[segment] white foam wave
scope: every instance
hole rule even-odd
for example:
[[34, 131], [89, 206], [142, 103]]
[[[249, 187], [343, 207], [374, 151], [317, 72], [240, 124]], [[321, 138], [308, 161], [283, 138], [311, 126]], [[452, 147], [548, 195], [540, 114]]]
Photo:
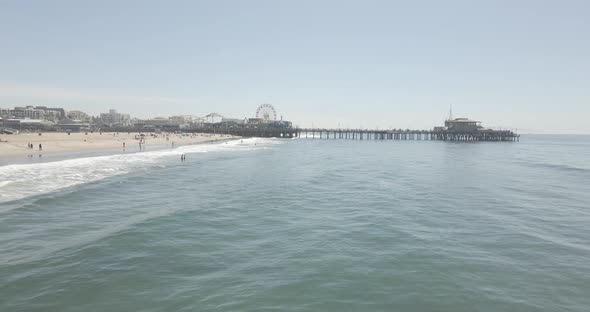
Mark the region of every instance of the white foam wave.
[[162, 165], [166, 160], [175, 155], [214, 152], [228, 152], [247, 151], [284, 143], [284, 141], [273, 139], [250, 138], [217, 143], [212, 143], [184, 146], [173, 149], [134, 153], [72, 159], [46, 163], [9, 165], [0, 167], [0, 203], [12, 201], [28, 197], [52, 192], [82, 184], [89, 183], [115, 176], [122, 175], [139, 170]]

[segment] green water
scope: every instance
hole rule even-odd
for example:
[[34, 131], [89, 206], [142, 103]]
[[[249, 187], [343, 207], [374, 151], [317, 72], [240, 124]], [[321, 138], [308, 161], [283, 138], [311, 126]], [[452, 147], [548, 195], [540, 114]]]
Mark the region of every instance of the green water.
[[[60, 160], [56, 162], [0, 166], [0, 311], [587, 311], [590, 304], [590, 140], [586, 137], [523, 136], [520, 143], [374, 142], [257, 139], [134, 154]], [[187, 153], [187, 162], [179, 162], [181, 153]]]

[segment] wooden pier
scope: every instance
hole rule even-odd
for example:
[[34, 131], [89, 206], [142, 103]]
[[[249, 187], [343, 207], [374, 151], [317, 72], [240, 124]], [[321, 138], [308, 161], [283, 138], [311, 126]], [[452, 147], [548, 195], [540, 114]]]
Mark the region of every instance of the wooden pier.
[[403, 130], [399, 129], [385, 130], [351, 129], [337, 129], [287, 128], [256, 128], [235, 127], [231, 128], [208, 128], [197, 130], [198, 132], [228, 134], [245, 137], [264, 137], [287, 138], [293, 138], [297, 137], [302, 139], [321, 140], [414, 140], [459, 141], [472, 142], [479, 141], [491, 141], [514, 142], [519, 141], [519, 135], [509, 130], [481, 130], [466, 132], [462, 132], [450, 130]]
[[335, 140], [339, 139], [352, 140], [426, 140], [449, 141], [497, 141], [512, 142], [519, 141], [520, 135], [508, 130], [481, 130], [466, 132], [461, 132], [449, 130], [376, 130], [354, 129], [305, 129], [296, 129], [297, 133], [296, 137], [311, 139], [316, 139]]

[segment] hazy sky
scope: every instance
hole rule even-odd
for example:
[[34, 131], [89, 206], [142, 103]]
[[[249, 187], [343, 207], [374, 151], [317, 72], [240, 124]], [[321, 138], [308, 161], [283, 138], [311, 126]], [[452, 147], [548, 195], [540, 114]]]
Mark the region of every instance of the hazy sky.
[[429, 128], [443, 122], [452, 103], [455, 115], [482, 120], [486, 126], [517, 128], [520, 132], [590, 133], [590, 1], [511, 0], [507, 1], [346, 1], [342, 0], [244, 1], [81, 1], [53, 1], [0, 0], [0, 108], [21, 105], [44, 105], [83, 110], [95, 115], [112, 107], [142, 118], [180, 114], [204, 115], [214, 111], [228, 117], [253, 117], [257, 105], [272, 103], [280, 115], [300, 126]]

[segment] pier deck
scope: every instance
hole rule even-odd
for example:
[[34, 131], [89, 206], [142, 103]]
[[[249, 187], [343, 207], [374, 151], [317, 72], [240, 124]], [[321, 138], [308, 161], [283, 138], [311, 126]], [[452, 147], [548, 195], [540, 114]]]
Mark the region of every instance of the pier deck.
[[450, 141], [504, 141], [509, 142], [519, 141], [520, 135], [508, 130], [482, 130], [463, 132], [448, 130], [376, 130], [350, 129], [307, 129], [295, 129], [298, 137], [312, 139], [324, 139], [328, 140], [333, 139], [362, 140], [427, 140]]
[[519, 141], [519, 135], [512, 131], [508, 130], [482, 130], [463, 132], [448, 130], [378, 130], [356, 129], [330, 129], [292, 128], [248, 128], [237, 127], [233, 128], [212, 128], [200, 129], [199, 132], [212, 133], [221, 133], [246, 137], [265, 137], [288, 138], [298, 137], [303, 139], [342, 140], [426, 140], [449, 141], [491, 141], [514, 142]]

